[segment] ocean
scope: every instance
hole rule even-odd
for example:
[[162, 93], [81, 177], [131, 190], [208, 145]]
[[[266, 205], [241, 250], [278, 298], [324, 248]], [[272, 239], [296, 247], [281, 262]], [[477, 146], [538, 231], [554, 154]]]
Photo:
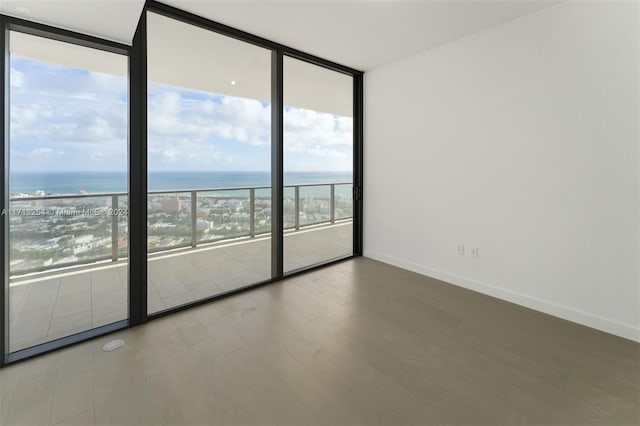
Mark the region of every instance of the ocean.
[[[24, 193], [33, 194], [37, 191], [42, 191], [47, 195], [74, 194], [83, 193], [106, 193], [127, 192], [127, 174], [123, 172], [15, 172], [10, 175], [9, 193], [13, 194]], [[271, 172], [215, 171], [164, 171], [160, 172], [150, 172], [148, 176], [148, 191], [204, 189], [243, 187], [271, 186]], [[352, 182], [352, 174], [348, 172], [285, 172], [284, 177], [285, 185], [320, 183]], [[341, 187], [340, 192], [344, 191], [351, 188]]]

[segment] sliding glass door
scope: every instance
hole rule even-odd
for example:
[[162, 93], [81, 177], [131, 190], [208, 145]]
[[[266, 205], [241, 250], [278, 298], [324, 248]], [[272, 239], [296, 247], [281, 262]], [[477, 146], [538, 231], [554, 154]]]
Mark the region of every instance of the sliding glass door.
[[285, 57], [283, 67], [284, 91], [284, 273], [308, 267], [353, 254], [353, 77], [292, 58]]
[[1, 15], [5, 53], [3, 57], [4, 92], [1, 87], [4, 138], [0, 201], [3, 205], [0, 250], [4, 264], [3, 290], [0, 294], [0, 366], [122, 328], [138, 325], [171, 311], [279, 280], [285, 276], [361, 252], [361, 200], [352, 196], [361, 193], [362, 73], [154, 1], [145, 3], [131, 46]]
[[152, 13], [147, 13], [148, 103], [148, 312], [153, 313], [214, 296], [271, 278], [271, 139], [270, 103], [271, 85], [271, 51], [185, 23]]
[[9, 136], [5, 148], [8, 158], [8, 208], [4, 213], [5, 233], [8, 237], [7, 268], [5, 279], [5, 293], [8, 297], [8, 352], [14, 352], [123, 320], [128, 318], [128, 281], [127, 277], [128, 231], [127, 209], [128, 155], [128, 60], [127, 56], [17, 32], [9, 31]]

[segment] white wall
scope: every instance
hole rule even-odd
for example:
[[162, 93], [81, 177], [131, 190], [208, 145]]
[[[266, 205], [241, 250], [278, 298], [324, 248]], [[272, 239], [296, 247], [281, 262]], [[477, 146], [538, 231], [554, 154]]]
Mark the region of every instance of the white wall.
[[[365, 77], [365, 255], [624, 337], [640, 341], [639, 158], [639, 16], [637, 3], [566, 2], [371, 71]], [[457, 243], [465, 243], [466, 255], [457, 255]], [[469, 256], [472, 246], [481, 248], [478, 259]]]

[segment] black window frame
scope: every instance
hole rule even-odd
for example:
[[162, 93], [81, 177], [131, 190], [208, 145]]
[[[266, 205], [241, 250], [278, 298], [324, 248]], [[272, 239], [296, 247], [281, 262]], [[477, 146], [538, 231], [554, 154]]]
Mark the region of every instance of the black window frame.
[[[131, 47], [120, 43], [18, 18], [0, 15], [0, 43], [4, 49], [1, 61], [2, 87], [0, 94], [2, 101], [0, 113], [2, 119], [0, 130], [3, 136], [2, 146], [0, 150], [0, 159], [3, 168], [0, 177], [0, 208], [9, 211], [9, 156], [7, 150], [9, 138], [9, 100], [10, 96], [9, 77], [10, 70], [9, 37], [10, 32], [18, 32], [34, 36], [116, 54], [123, 55], [130, 64]], [[9, 279], [8, 230], [9, 216], [4, 214], [0, 228], [0, 256], [2, 260], [2, 290], [0, 294], [0, 308], [2, 312], [0, 316], [0, 367], [22, 360], [26, 359], [121, 329], [129, 326], [129, 320], [123, 320], [10, 353], [8, 352], [9, 326], [8, 316], [9, 312], [8, 283]]]
[[[0, 43], [4, 49], [1, 61], [0, 113], [3, 117], [0, 127], [3, 137], [0, 159], [3, 169], [0, 175], [0, 209], [9, 208], [8, 168], [9, 106], [9, 32], [14, 31], [127, 56], [129, 67], [129, 124], [128, 151], [129, 165], [129, 262], [129, 314], [128, 319], [10, 353], [8, 352], [8, 217], [4, 215], [0, 229], [0, 254], [2, 261], [3, 288], [0, 294], [0, 367], [30, 358], [120, 330], [143, 324], [147, 321], [278, 281], [282, 279], [362, 255], [363, 243], [363, 109], [364, 73], [360, 71], [225, 25], [162, 3], [153, 0], [145, 2], [131, 46], [10, 16], [0, 15]], [[267, 49], [271, 51], [271, 107], [272, 225], [272, 246], [271, 279], [243, 287], [221, 294], [152, 314], [147, 314], [147, 56], [147, 12], [154, 13]], [[351, 76], [353, 83], [353, 254], [283, 274], [283, 137], [284, 133], [283, 74], [283, 56], [289, 57]]]

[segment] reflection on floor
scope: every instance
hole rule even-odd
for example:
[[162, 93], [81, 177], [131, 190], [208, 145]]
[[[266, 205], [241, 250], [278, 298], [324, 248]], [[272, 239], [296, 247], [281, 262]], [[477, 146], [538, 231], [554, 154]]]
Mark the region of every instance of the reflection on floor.
[[[0, 424], [9, 425], [506, 425], [638, 425], [639, 411], [639, 344], [364, 258], [357, 258], [149, 322], [144, 326], [118, 332], [0, 370]], [[125, 339], [125, 346], [113, 352], [101, 352], [101, 345], [114, 338]]]
[[[10, 283], [10, 352], [15, 351], [127, 318], [127, 263], [121, 263], [63, 273], [50, 274]], [[213, 246], [180, 251], [169, 254], [153, 256], [148, 265], [148, 311], [152, 313], [268, 279], [271, 275], [270, 238], [257, 238], [220, 246]], [[350, 221], [332, 226], [315, 228], [286, 234], [284, 248], [285, 271], [291, 270], [349, 254], [352, 250], [352, 225]]]

